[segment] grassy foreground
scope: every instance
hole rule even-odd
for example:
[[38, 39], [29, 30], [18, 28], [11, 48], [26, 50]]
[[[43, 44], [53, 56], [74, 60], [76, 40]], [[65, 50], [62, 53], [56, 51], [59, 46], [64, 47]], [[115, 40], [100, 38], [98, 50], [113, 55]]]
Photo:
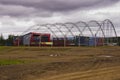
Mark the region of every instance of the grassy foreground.
[[90, 47], [0, 47], [0, 80], [120, 80], [120, 47], [96, 47], [98, 48]]

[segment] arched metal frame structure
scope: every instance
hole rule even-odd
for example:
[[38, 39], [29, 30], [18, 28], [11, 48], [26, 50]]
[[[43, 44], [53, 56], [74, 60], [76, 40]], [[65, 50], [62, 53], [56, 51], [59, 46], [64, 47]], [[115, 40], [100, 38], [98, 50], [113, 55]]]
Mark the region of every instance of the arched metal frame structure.
[[[100, 23], [98, 21], [94, 20], [89, 21], [88, 23], [81, 21], [80, 21], [76, 23], [69, 22], [65, 23], [61, 23], [49, 24], [41, 24], [43, 25], [39, 24], [35, 25], [30, 27], [30, 28], [25, 31], [24, 31], [22, 35], [27, 33], [30, 32], [35, 32], [46, 33], [50, 33], [52, 36], [52, 38], [58, 38], [63, 37], [64, 39], [64, 40], [68, 37], [82, 36], [93, 37], [102, 37], [102, 38], [111, 37], [107, 34], [112, 35], [114, 34], [114, 36], [111, 36], [112, 37], [116, 37], [116, 40], [118, 36], [117, 35], [117, 31], [116, 33], [115, 27], [112, 22], [113, 21], [111, 21], [108, 19], [105, 20]], [[89, 35], [88, 35], [83, 34], [88, 32], [88, 31], [90, 32]], [[92, 29], [96, 28], [95, 31]], [[101, 35], [99, 36], [99, 33], [101, 33]], [[117, 44], [117, 39], [116, 42]], [[65, 44], [64, 46], [66, 46]], [[92, 36], [89, 36], [90, 35]]]
[[118, 44], [118, 38], [116, 30], [114, 24], [112, 23], [113, 22], [108, 19], [107, 19], [103, 21], [101, 25], [101, 27], [104, 33], [105, 37], [106, 38], [108, 39], [105, 40], [105, 44], [109, 45], [110, 43], [110, 45], [114, 43], [117, 44]]

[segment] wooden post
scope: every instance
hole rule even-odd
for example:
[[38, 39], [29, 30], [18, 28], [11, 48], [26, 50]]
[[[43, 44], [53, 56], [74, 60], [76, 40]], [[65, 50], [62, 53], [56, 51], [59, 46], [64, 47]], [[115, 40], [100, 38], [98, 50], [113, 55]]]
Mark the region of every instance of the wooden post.
[[39, 48], [41, 46], [41, 42], [42, 34], [40, 34], [39, 39]]
[[66, 34], [64, 37], [64, 47], [66, 47]]
[[18, 36], [18, 47], [20, 44], [20, 40]]
[[79, 35], [79, 48], [80, 46], [80, 33]]
[[95, 35], [95, 48], [97, 43], [96, 40], [96, 33]]

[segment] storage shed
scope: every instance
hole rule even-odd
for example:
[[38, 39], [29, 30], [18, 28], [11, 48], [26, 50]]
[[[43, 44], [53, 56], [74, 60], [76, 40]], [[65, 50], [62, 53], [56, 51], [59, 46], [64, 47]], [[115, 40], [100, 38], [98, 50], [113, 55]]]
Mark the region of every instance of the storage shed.
[[[50, 45], [50, 34], [38, 33], [31, 32], [29, 33], [24, 35], [23, 38], [23, 45], [36, 46], [41, 46]], [[48, 43], [49, 43], [49, 44], [48, 45]]]

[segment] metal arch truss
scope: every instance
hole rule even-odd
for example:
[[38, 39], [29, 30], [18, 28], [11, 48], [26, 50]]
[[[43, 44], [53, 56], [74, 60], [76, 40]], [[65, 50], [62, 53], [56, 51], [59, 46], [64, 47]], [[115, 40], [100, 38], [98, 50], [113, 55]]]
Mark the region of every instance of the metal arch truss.
[[[88, 22], [79, 21], [75, 23], [70, 22], [64, 23], [47, 24], [41, 24], [43, 25], [39, 24], [35, 25], [30, 27], [30, 28], [23, 32], [23, 34], [27, 33], [28, 32], [32, 32], [30, 31], [37, 32], [35, 31], [42, 33], [42, 32], [45, 33], [51, 33], [52, 36], [56, 38], [58, 38], [63, 37], [63, 38], [72, 36], [73, 37], [81, 35], [79, 36], [85, 36], [89, 37], [91, 36], [87, 35], [83, 34], [89, 32], [87, 31], [91, 32], [88, 34], [92, 35], [92, 37], [95, 37], [96, 34], [97, 37], [101, 37], [102, 36], [104, 38], [109, 37], [111, 36], [107, 36], [109, 35], [115, 35], [113, 36], [110, 37], [115, 37], [117, 38], [118, 37], [117, 34], [114, 24], [108, 19], [105, 20], [101, 22], [95, 21], [97, 20], [92, 20], [87, 23]], [[95, 31], [92, 29], [96, 28], [96, 30]], [[101, 35], [98, 35], [100, 31]]]

